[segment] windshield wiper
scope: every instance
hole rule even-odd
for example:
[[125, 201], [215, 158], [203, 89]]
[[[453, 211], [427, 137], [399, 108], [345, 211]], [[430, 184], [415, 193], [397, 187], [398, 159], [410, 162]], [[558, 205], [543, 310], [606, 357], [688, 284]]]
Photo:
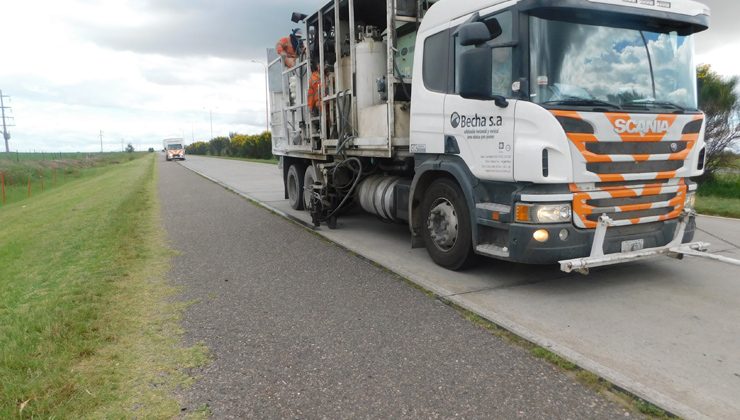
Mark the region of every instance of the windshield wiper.
[[598, 107], [596, 106], [606, 107], [614, 109], [622, 109], [619, 105], [604, 101], [595, 99], [577, 98], [567, 98], [563, 99], [543, 102], [542, 105], [561, 105], [584, 106], [591, 106]]
[[630, 102], [624, 103], [621, 105], [624, 107], [636, 108], [637, 107], [644, 107], [645, 109], [652, 108], [666, 108], [675, 110], [674, 112], [678, 113], [687, 111], [687, 109], [677, 104], [671, 102], [661, 101], [634, 101]]

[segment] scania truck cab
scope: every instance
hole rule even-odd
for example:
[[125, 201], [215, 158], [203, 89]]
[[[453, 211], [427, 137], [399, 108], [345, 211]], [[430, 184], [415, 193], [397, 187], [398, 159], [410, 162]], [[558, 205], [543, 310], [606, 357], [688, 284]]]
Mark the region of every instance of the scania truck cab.
[[[698, 110], [693, 34], [708, 28], [709, 8], [691, 0], [461, 0], [375, 2], [358, 0], [335, 0], [311, 16], [299, 14], [309, 35], [302, 58], [294, 68], [283, 68], [281, 59], [272, 54], [270, 88], [273, 95], [273, 150], [283, 163], [286, 196], [297, 207], [308, 207], [316, 223], [332, 222], [352, 200], [364, 209], [386, 219], [408, 223], [413, 246], [425, 246], [434, 262], [451, 269], [461, 269], [477, 254], [521, 263], [546, 264], [559, 262], [566, 272], [660, 254], [678, 255], [681, 248], [700, 249], [703, 244], [690, 244], [694, 234], [694, 177], [704, 173], [704, 115]], [[322, 99], [318, 112], [307, 109], [304, 100], [310, 67], [320, 74]]]

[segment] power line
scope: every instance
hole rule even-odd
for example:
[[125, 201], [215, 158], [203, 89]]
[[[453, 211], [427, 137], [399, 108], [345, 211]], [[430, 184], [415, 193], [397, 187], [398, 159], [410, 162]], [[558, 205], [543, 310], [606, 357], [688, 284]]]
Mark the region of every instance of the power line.
[[4, 99], [6, 98], [10, 99], [10, 97], [2, 94], [2, 90], [0, 90], [0, 112], [2, 116], [2, 126], [3, 130], [2, 132], [5, 144], [6, 153], [9, 153], [9, 140], [11, 137], [10, 133], [7, 131], [7, 127], [14, 126], [16, 125], [9, 121], [7, 121], [14, 118], [12, 117], [6, 117], [5, 109], [11, 110], [11, 107], [6, 107], [4, 104]]

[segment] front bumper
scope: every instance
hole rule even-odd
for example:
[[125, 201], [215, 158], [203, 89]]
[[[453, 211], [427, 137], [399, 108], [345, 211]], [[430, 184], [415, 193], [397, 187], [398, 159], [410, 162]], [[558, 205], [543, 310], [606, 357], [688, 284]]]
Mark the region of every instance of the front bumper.
[[[508, 256], [499, 256], [499, 258], [515, 262], [531, 264], [552, 264], [560, 261], [586, 257], [590, 257], [596, 229], [578, 229], [572, 223], [562, 224], [543, 224], [533, 225], [512, 223], [508, 228]], [[603, 247], [604, 254], [622, 253], [622, 241], [643, 239], [644, 249], [661, 247], [669, 244], [674, 237], [679, 224], [678, 218], [666, 221], [635, 225], [610, 227], [606, 232]], [[682, 243], [690, 242], [694, 237], [695, 229], [695, 216], [687, 216], [688, 220], [682, 239]], [[534, 232], [540, 229], [546, 229], [549, 234], [549, 239], [543, 243], [536, 241], [533, 237]], [[565, 230], [569, 233], [567, 239], [561, 241], [559, 234], [561, 230]]]

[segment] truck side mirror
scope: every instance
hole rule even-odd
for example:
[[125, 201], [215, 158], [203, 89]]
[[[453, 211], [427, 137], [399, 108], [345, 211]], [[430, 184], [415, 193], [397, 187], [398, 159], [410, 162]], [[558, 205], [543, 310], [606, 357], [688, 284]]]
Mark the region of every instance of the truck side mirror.
[[462, 98], [469, 99], [488, 100], [492, 99], [492, 53], [490, 48], [482, 46], [465, 51], [460, 55], [459, 76], [459, 93]]
[[493, 39], [491, 32], [484, 22], [469, 22], [471, 23], [466, 23], [460, 26], [457, 31], [458, 41], [462, 46], [471, 46], [480, 45]]
[[298, 23], [305, 20], [308, 16], [308, 15], [301, 13], [297, 12], [293, 12], [291, 16], [291, 21], [294, 23]]

